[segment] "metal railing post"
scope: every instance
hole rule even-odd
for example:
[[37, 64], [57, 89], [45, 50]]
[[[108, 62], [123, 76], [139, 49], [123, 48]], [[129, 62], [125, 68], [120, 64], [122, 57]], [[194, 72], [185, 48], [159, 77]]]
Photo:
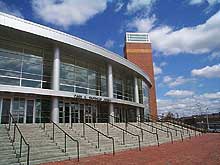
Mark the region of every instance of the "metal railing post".
[[107, 128], [106, 126], [107, 130], [107, 135], [109, 135], [109, 126], [107, 121]]
[[139, 145], [139, 151], [141, 151], [141, 147], [140, 140], [140, 136], [136, 136], [138, 137]]
[[79, 161], [79, 142], [77, 140], [77, 153], [78, 163]]
[[173, 137], [171, 132], [170, 131], [171, 141], [173, 145]]
[[16, 123], [14, 123], [14, 127], [13, 136], [13, 142], [15, 142], [15, 138], [16, 134], [15, 136], [16, 127]]
[[98, 133], [98, 149], [99, 147], [99, 131]]
[[53, 142], [55, 140], [55, 136], [54, 129], [54, 122], [53, 124]]
[[114, 138], [112, 138], [113, 144], [113, 155], [115, 155], [115, 149], [114, 142]]
[[9, 117], [9, 121], [7, 122], [9, 122], [9, 126], [8, 131], [10, 131], [11, 125], [11, 117]]
[[65, 142], [64, 151], [66, 154], [66, 132], [65, 135]]
[[27, 145], [28, 147], [27, 160], [27, 165], [29, 165], [29, 161], [30, 153], [30, 148], [29, 144]]
[[183, 136], [181, 131], [181, 137], [183, 143]]
[[157, 140], [158, 148], [159, 146], [159, 138], [157, 133], [156, 135]]
[[125, 144], [125, 140], [124, 133], [124, 129], [123, 131], [123, 145]]
[[22, 146], [22, 136], [21, 134], [20, 141], [20, 152], [19, 156], [21, 159]]
[[143, 129], [141, 129], [142, 142], [143, 142]]
[[83, 123], [83, 136], [85, 139], [85, 123]]

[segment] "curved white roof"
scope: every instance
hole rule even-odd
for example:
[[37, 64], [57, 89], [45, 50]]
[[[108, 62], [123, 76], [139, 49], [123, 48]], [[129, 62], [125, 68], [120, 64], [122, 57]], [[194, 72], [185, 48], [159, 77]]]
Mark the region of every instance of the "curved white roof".
[[151, 82], [147, 74], [141, 69], [139, 67], [128, 60], [114, 53], [94, 44], [76, 37], [54, 29], [41, 25], [22, 19], [17, 17], [0, 12], [0, 25], [1, 25], [19, 30], [47, 38], [67, 44], [89, 51], [104, 57], [115, 62], [123, 65], [131, 69], [145, 78], [145, 80], [149, 82], [151, 85]]

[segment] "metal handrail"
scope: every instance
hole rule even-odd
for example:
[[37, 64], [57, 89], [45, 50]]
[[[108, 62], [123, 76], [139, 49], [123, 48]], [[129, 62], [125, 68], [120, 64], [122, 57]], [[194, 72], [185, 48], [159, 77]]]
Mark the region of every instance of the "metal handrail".
[[[143, 122], [142, 124], [147, 125], [152, 127], [152, 131], [154, 127], [156, 129], [156, 134], [158, 131], [157, 130], [159, 130], [167, 133], [167, 136], [168, 138], [170, 133], [171, 143], [173, 143], [173, 139], [172, 132], [168, 131], [169, 130], [164, 130], [162, 129], [149, 124], [147, 122]], [[145, 118], [144, 117], [144, 119], [145, 119]]]
[[186, 128], [189, 129], [194, 130], [195, 135], [196, 137], [196, 131], [201, 132], [199, 133], [204, 133], [207, 131], [204, 129], [198, 128], [194, 126], [186, 124], [183, 122], [172, 119], [167, 120], [170, 122], [170, 121], [174, 123], [175, 124], [181, 125], [181, 126]]
[[[162, 125], [164, 124], [161, 122], [159, 123], [161, 124], [159, 124], [156, 122], [154, 122], [154, 124], [162, 126], [161, 127], [161, 128], [164, 127], [168, 130], [174, 130], [176, 132], [176, 136], [177, 136], [177, 132], [180, 132], [182, 142], [183, 140], [183, 129], [181, 130], [175, 129], [166, 125]], [[153, 122], [153, 121], [150, 117], [154, 116], [149, 114], [147, 116], [149, 117], [147, 119], [152, 122]], [[189, 138], [191, 138], [190, 134], [189, 133]]]
[[84, 122], [83, 125], [83, 136], [84, 138], [86, 133], [85, 132], [85, 125], [92, 129], [98, 133], [98, 138], [97, 136], [98, 140], [97, 139], [98, 143], [97, 147], [98, 146], [99, 149], [100, 143], [99, 134], [100, 134], [109, 139], [112, 139], [112, 149], [113, 155], [115, 155], [115, 151], [114, 138], [107, 135], [106, 135], [100, 131], [96, 129], [88, 124]]
[[[122, 130], [123, 134], [123, 144], [125, 144], [124, 132], [125, 132], [133, 136], [134, 136], [138, 137], [139, 151], [141, 151], [140, 138], [140, 136], [131, 132], [124, 129], [118, 126], [113, 124], [114, 123], [108, 122], [107, 123], [107, 133], [109, 129], [108, 128], [108, 124], [110, 124], [115, 127], [121, 130]], [[110, 114], [109, 116], [111, 116]]]
[[[30, 147], [29, 142], [28, 144], [24, 137], [21, 131], [18, 126], [16, 121], [11, 113], [9, 111], [9, 125], [8, 132], [10, 131], [11, 127], [11, 122], [15, 123], [14, 124], [13, 137], [12, 143], [16, 142], [15, 141], [16, 135], [16, 129], [17, 129], [20, 135], [20, 145], [19, 143], [20, 149], [19, 154], [19, 158], [21, 158], [22, 148], [22, 142], [23, 140], [26, 145], [28, 149], [27, 154], [27, 165], [31, 164], [30, 163], [29, 160], [30, 162]], [[12, 122], [11, 120], [12, 118]]]
[[[186, 130], [189, 135], [190, 140], [191, 138], [191, 134], [188, 128], [186, 128], [182, 126], [176, 125], [171, 122], [166, 123], [170, 126], [171, 125], [176, 128], [181, 129], [183, 132], [184, 135], [184, 130]], [[161, 115], [159, 115], [155, 116], [148, 114], [148, 116], [155, 118], [159, 121], [161, 122], [162, 125], [162, 120], [157, 117]], [[162, 117], [163, 116], [161, 116], [161, 117]]]
[[[143, 140], [143, 131], [147, 132], [156, 136], [158, 146], [159, 146], [159, 142], [158, 133], [152, 132], [143, 128], [137, 126], [131, 123], [127, 122], [125, 122], [126, 126], [125, 124], [127, 130], [127, 124], [131, 126], [135, 127], [141, 130], [142, 142]], [[109, 115], [110, 117], [114, 117], [115, 119], [119, 119], [119, 118], [115, 116]]]
[[[66, 153], [67, 144], [66, 143], [66, 138], [67, 136], [73, 141], [77, 143], [77, 158], [79, 162], [79, 141], [75, 139], [64, 130], [59, 126], [51, 120], [49, 121], [51, 122], [53, 127], [52, 129], [53, 133], [52, 131], [53, 136], [52, 134], [52, 140], [55, 141], [55, 133], [54, 129], [55, 131], [55, 126], [64, 133], [65, 136], [64, 137], [65, 142], [64, 145], [64, 152]], [[44, 131], [46, 128], [45, 123], [43, 123], [44, 125]]]
[[[183, 125], [183, 123], [179, 122], [181, 123], [178, 123], [174, 120], [164, 120], [171, 125], [180, 129], [183, 129], [187, 130], [187, 131], [190, 135], [190, 132], [189, 127]], [[191, 129], [194, 131], [194, 135], [197, 136], [196, 131], [195, 129]]]
[[[186, 127], [188, 129], [189, 128], [193, 130], [194, 130], [195, 135], [196, 137], [196, 131], [202, 132], [206, 132], [205, 131], [197, 128], [193, 126], [186, 124], [185, 123], [181, 121], [177, 121], [173, 119], [167, 119], [169, 120], [164, 120], [169, 122], [171, 123], [174, 122], [173, 124], [177, 124], [183, 127]], [[157, 115], [160, 116], [163, 121], [164, 119], [162, 118], [165, 116]]]

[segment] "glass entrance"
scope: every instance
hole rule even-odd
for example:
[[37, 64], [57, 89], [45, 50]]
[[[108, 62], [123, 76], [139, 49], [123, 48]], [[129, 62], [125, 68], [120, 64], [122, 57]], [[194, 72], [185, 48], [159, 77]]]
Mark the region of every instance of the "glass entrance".
[[33, 119], [34, 105], [34, 100], [27, 100], [26, 113], [26, 123], [33, 123]]
[[74, 123], [79, 123], [80, 121], [80, 105], [76, 103], [72, 103], [71, 110], [72, 114], [71, 115], [71, 122]]
[[2, 105], [2, 110], [1, 119], [1, 123], [4, 124], [8, 123], [9, 119], [9, 114], [11, 107], [11, 99], [3, 98]]
[[92, 105], [90, 104], [86, 104], [85, 107], [85, 123], [92, 123]]
[[16, 97], [16, 99], [15, 97], [13, 101], [12, 114], [14, 118], [17, 123], [24, 123], [25, 107], [25, 100], [24, 98], [20, 98]]
[[73, 102], [72, 103], [68, 102], [64, 103], [60, 102], [59, 107], [59, 122], [62, 123], [81, 123], [85, 122], [87, 123], [98, 122], [96, 121], [97, 115], [97, 105], [95, 104], [85, 104]]
[[127, 119], [127, 110], [125, 108], [118, 106], [120, 107], [114, 107], [114, 115], [116, 116], [115, 121], [116, 122], [125, 122]]

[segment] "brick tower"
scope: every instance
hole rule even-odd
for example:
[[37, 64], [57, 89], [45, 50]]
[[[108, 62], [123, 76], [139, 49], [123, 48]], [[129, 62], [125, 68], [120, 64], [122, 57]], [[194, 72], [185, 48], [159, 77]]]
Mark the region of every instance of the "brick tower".
[[149, 77], [152, 83], [152, 86], [150, 87], [149, 96], [149, 100], [150, 114], [154, 116], [157, 116], [157, 107], [156, 98], [155, 83], [153, 66], [152, 51], [151, 44], [148, 33], [126, 33], [125, 44], [124, 50], [125, 58], [132, 62], [141, 68]]

